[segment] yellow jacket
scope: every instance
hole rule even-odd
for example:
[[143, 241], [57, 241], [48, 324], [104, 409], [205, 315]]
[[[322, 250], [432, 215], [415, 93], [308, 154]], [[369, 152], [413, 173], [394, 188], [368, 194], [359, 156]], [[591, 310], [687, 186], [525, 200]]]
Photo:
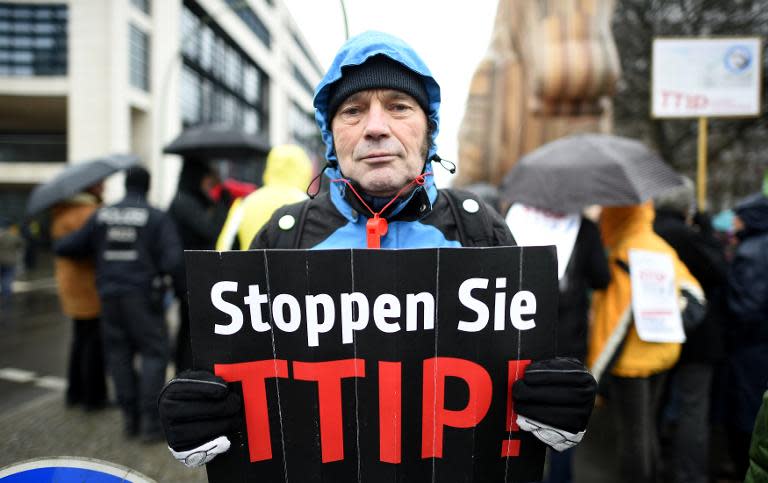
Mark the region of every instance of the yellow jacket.
[[620, 261], [629, 266], [629, 249], [640, 249], [667, 254], [672, 257], [676, 274], [678, 290], [683, 287], [703, 301], [703, 293], [698, 283], [679, 259], [675, 251], [664, 240], [654, 233], [652, 225], [655, 214], [652, 204], [650, 202], [640, 205], [617, 207], [606, 207], [601, 214], [600, 227], [604, 244], [607, 250], [612, 281], [605, 290], [595, 292], [593, 297], [587, 363], [598, 380], [621, 343], [626, 338], [626, 343], [611, 370], [612, 374], [623, 377], [647, 377], [671, 368], [679, 358], [681, 347], [680, 343], [654, 343], [641, 341], [632, 322], [631, 286], [629, 273], [616, 262]]
[[216, 250], [222, 251], [230, 249], [236, 235], [242, 250], [247, 250], [256, 234], [278, 208], [307, 199], [306, 190], [312, 176], [312, 163], [302, 148], [294, 145], [281, 145], [273, 148], [268, 155], [263, 179], [264, 185], [243, 199], [235, 200], [230, 209], [227, 219], [217, 240]]

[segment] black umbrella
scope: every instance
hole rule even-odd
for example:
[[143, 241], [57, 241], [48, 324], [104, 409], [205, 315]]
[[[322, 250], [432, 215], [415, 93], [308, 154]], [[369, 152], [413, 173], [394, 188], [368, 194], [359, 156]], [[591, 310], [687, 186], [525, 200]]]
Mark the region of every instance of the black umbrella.
[[235, 160], [252, 157], [261, 154], [266, 154], [270, 148], [269, 143], [260, 135], [247, 133], [240, 129], [224, 125], [198, 125], [185, 130], [164, 149], [164, 153], [175, 154], [187, 157], [195, 157], [211, 159], [230, 159]]
[[504, 178], [501, 187], [502, 196], [505, 200], [562, 213], [575, 213], [587, 206], [595, 204], [613, 206], [639, 204], [664, 191], [682, 183], [681, 177], [654, 152], [638, 141], [613, 135], [597, 134], [581, 134], [562, 138], [544, 145], [522, 157]]
[[38, 185], [31, 194], [27, 204], [26, 214], [29, 218], [59, 202], [67, 199], [102, 180], [112, 174], [138, 163], [139, 158], [133, 155], [117, 154], [102, 158], [71, 164], [50, 181], [44, 184]]

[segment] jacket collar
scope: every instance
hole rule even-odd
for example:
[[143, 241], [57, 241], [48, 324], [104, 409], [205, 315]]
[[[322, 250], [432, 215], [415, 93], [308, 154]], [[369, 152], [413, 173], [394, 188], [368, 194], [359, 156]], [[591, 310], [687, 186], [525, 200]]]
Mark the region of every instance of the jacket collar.
[[[389, 221], [417, 221], [430, 213], [437, 198], [437, 189], [434, 183], [433, 176], [425, 176], [425, 181], [423, 185], [417, 186], [411, 191], [402, 195], [400, 199], [388, 207], [381, 216]], [[353, 223], [357, 221], [359, 216], [366, 218], [372, 217], [371, 213], [360, 201], [344, 182], [331, 182], [329, 188], [331, 200], [338, 211], [347, 219]], [[332, 180], [344, 177], [338, 167], [329, 167], [326, 171], [326, 175]], [[431, 163], [426, 163], [425, 172], [432, 173]], [[362, 195], [362, 190], [358, 188], [358, 184], [346, 177]]]

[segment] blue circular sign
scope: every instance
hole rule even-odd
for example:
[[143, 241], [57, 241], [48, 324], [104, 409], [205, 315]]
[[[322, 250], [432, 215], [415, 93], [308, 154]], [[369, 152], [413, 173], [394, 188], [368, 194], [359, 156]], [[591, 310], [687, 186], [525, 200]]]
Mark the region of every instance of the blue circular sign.
[[154, 481], [134, 470], [108, 462], [89, 458], [63, 457], [43, 458], [24, 461], [0, 469], [0, 482], [5, 483], [76, 483], [154, 483]]
[[743, 45], [736, 45], [729, 48], [724, 55], [724, 64], [726, 69], [730, 72], [739, 74], [747, 70], [752, 63], [753, 57], [751, 49]]

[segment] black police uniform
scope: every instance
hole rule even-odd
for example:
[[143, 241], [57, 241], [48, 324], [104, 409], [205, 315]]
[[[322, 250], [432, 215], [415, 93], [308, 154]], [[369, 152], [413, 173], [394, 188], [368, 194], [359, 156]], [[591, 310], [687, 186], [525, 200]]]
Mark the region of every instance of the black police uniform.
[[[54, 246], [56, 253], [63, 256], [96, 256], [96, 275], [97, 287], [102, 301], [106, 358], [116, 389], [118, 402], [124, 412], [126, 433], [131, 436], [141, 430], [143, 436], [149, 438], [160, 436], [156, 405], [158, 395], [165, 381], [165, 373], [169, 358], [168, 334], [164, 318], [163, 292], [156, 285], [160, 277], [167, 274], [177, 280], [181, 277], [183, 252], [176, 228], [168, 215], [148, 205], [143, 193], [129, 191], [121, 202], [99, 209], [88, 221], [82, 229], [58, 241]], [[141, 355], [140, 373], [136, 375], [133, 360], [136, 354]]]

